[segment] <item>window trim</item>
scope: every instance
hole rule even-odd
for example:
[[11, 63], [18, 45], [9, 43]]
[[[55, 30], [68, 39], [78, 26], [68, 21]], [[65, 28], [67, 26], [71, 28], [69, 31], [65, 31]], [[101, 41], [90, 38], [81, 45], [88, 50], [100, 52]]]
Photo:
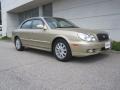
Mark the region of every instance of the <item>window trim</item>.
[[[23, 22], [20, 26], [19, 28], [22, 29], [33, 29], [32, 25], [33, 27], [33, 20], [41, 20], [44, 26], [45, 25], [46, 25], [44, 21], [40, 18], [37, 19], [37, 18], [33, 19], [29, 19], [24, 21]], [[32, 21], [31, 26], [31, 28], [22, 28], [23, 25], [27, 22], [29, 21]], [[37, 29], [37, 28], [36, 27], [36, 29]]]

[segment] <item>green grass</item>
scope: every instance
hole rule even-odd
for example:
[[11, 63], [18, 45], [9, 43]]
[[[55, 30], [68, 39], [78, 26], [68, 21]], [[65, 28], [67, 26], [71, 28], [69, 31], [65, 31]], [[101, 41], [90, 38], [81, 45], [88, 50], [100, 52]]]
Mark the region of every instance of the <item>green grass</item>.
[[2, 37], [1, 35], [0, 40], [10, 40], [12, 39], [6, 36]]
[[112, 43], [112, 50], [119, 51], [120, 51], [120, 42], [114, 41]]

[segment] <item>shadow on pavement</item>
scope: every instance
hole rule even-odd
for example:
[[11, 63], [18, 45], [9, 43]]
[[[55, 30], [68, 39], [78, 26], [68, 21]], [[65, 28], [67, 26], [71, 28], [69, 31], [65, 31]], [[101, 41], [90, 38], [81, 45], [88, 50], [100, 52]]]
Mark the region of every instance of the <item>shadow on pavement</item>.
[[52, 53], [45, 51], [36, 49], [30, 48], [25, 48], [25, 52], [26, 50], [27, 52], [37, 54], [50, 57], [53, 57]]
[[107, 60], [105, 58], [109, 57], [109, 54], [96, 54], [98, 55], [94, 55], [85, 57], [81, 57], [77, 58], [78, 57], [74, 57], [69, 61], [77, 63], [79, 62], [82, 63], [91, 63], [103, 60]]

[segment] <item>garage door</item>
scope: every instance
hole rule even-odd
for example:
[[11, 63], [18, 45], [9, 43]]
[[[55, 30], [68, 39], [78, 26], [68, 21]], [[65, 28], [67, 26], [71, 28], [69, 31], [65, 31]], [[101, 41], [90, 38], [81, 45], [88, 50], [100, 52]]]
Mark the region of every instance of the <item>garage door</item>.
[[35, 8], [33, 9], [19, 13], [18, 16], [19, 14], [19, 21], [20, 23], [26, 19], [29, 18], [34, 17], [38, 17], [39, 15], [39, 8]]

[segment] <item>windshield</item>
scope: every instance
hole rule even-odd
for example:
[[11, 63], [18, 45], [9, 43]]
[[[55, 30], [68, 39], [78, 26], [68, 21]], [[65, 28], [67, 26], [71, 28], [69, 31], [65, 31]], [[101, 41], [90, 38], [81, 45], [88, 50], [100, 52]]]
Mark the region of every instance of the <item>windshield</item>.
[[46, 21], [50, 28], [54, 29], [57, 28], [78, 28], [78, 27], [69, 21], [66, 20], [61, 18], [45, 18]]

